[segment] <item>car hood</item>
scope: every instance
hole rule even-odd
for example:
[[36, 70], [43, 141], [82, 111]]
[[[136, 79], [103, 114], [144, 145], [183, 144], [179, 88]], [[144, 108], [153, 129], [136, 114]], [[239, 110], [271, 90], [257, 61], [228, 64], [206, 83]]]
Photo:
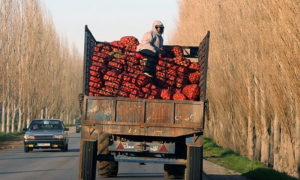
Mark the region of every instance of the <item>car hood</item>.
[[27, 131], [26, 134], [31, 135], [55, 135], [53, 134], [58, 135], [63, 135], [64, 133], [64, 131], [60, 130], [35, 130], [33, 131]]

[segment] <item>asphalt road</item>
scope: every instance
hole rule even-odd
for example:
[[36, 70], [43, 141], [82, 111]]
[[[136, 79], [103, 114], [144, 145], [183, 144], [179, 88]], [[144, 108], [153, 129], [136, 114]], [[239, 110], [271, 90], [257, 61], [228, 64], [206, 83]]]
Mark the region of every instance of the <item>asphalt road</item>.
[[[78, 164], [79, 154], [80, 134], [69, 134], [69, 152], [61, 152], [58, 150], [35, 150], [32, 152], [24, 153], [23, 148], [9, 149], [0, 151], [0, 179], [19, 180], [30, 180], [34, 179], [51, 180], [78, 180]], [[140, 165], [136, 163], [120, 163], [118, 177], [114, 178], [107, 178], [110, 180], [120, 179], [125, 180], [135, 179], [160, 180], [164, 179], [163, 176], [163, 164], [152, 164]]]

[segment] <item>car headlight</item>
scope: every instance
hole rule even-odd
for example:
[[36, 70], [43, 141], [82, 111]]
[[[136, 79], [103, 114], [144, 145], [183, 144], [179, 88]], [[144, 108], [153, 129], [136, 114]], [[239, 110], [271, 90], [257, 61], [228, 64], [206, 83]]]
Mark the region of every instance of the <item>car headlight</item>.
[[62, 135], [54, 135], [54, 137], [53, 135], [54, 139], [63, 139], [65, 137]]
[[24, 137], [25, 140], [34, 140], [35, 138], [35, 137], [31, 135], [25, 134]]

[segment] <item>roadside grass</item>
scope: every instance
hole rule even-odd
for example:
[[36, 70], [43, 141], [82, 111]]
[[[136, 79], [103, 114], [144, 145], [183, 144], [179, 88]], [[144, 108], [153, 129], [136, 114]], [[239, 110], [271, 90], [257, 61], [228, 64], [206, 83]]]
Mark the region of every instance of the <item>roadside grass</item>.
[[298, 180], [295, 178], [287, 175], [287, 174], [279, 172], [271, 168], [266, 167], [263, 163], [256, 161], [252, 161], [236, 153], [229, 149], [224, 149], [215, 144], [210, 138], [204, 137], [204, 158], [207, 160], [224, 167], [235, 171], [241, 173], [243, 176], [253, 180]]
[[20, 140], [20, 139], [25, 132], [21, 131], [22, 132], [7, 133], [0, 132], [0, 141], [9, 141]]

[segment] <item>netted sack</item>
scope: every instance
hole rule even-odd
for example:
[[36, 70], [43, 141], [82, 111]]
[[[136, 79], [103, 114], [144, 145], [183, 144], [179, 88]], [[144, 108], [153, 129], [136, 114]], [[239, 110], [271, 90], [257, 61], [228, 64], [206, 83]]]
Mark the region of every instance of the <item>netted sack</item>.
[[113, 61], [109, 61], [107, 67], [108, 67], [114, 70], [119, 72], [120, 73], [124, 71], [124, 65], [121, 64], [121, 63]]
[[189, 77], [189, 82], [193, 84], [198, 84], [199, 82], [200, 76], [200, 72], [199, 71], [195, 71], [197, 72], [190, 73], [188, 79]]
[[183, 57], [183, 49], [179, 46], [174, 46], [172, 49], [172, 51], [174, 55], [174, 57]]
[[187, 85], [182, 89], [182, 93], [190, 100], [196, 100], [199, 96], [199, 92], [200, 94], [199, 88], [197, 84], [189, 84], [191, 85]]
[[135, 65], [139, 64], [139, 60], [137, 58], [133, 56], [127, 56], [125, 60], [126, 60], [126, 63], [131, 65]]
[[92, 66], [97, 66], [98, 67], [105, 68], [106, 70], [106, 65], [103, 63], [98, 62], [94, 61], [92, 61]]
[[122, 84], [122, 86], [130, 88], [131, 89], [138, 90], [141, 88], [138, 87], [133, 83], [125, 81], [123, 81]]
[[186, 98], [184, 94], [179, 91], [181, 90], [176, 90], [174, 94], [173, 95], [173, 100], [186, 100]]
[[96, 93], [98, 93], [98, 89], [93, 87], [89, 86], [89, 92]]
[[113, 82], [109, 81], [105, 81], [104, 84], [105, 86], [110, 87], [114, 89], [119, 89], [120, 87], [120, 82], [119, 81]]
[[139, 43], [138, 39], [133, 36], [125, 36], [121, 38], [120, 41], [122, 43], [126, 50], [131, 51], [136, 51], [136, 48]]
[[149, 77], [143, 74], [139, 74], [136, 78], [136, 84], [138, 87], [142, 87], [146, 85], [147, 84], [151, 83], [152, 79]]
[[117, 95], [118, 91], [118, 89], [114, 89], [114, 88], [108, 86], [104, 86], [103, 88], [98, 91], [98, 93], [104, 96], [113, 96], [113, 97]]
[[121, 42], [122, 41], [114, 41], [110, 43], [111, 46], [113, 51], [120, 50], [121, 50], [125, 47], [124, 46]]
[[89, 83], [89, 87], [94, 87], [92, 88], [100, 89], [102, 86], [102, 82], [101, 81], [97, 83], [97, 82], [90, 81]]
[[118, 77], [119, 73], [116, 71], [107, 71], [105, 75], [103, 77], [104, 80], [107, 81], [116, 82], [120, 82], [121, 81]]
[[190, 70], [199, 71], [200, 69], [200, 65], [197, 63], [196, 62], [192, 62], [189, 67]]
[[129, 97], [129, 94], [128, 93], [123, 91], [119, 91], [117, 94], [118, 97]]
[[101, 77], [99, 72], [92, 70], [90, 70], [89, 73], [91, 76], [98, 77], [98, 78]]
[[163, 99], [166, 100], [170, 100], [171, 98], [171, 94], [172, 96], [171, 91], [170, 89], [162, 89], [161, 92], [160, 96], [162, 100]]
[[93, 82], [99, 83], [100, 81], [101, 83], [101, 78], [96, 77], [94, 76], [90, 76], [89, 80]]
[[191, 63], [191, 61], [189, 59], [180, 57], [176, 57], [175, 56], [174, 61], [177, 65], [185, 66], [183, 67], [189, 67]]

